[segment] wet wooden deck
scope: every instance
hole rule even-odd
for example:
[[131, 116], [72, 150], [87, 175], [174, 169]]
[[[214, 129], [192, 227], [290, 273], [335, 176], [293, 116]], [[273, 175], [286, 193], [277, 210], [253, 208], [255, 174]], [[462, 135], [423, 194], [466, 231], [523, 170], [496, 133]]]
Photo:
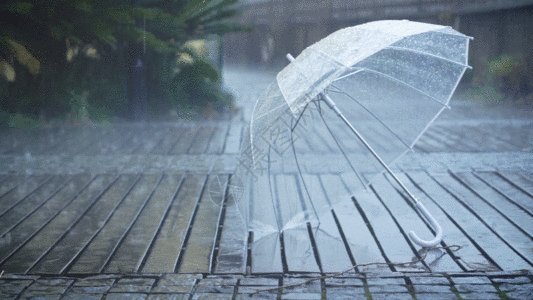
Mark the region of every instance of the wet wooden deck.
[[[533, 188], [531, 155], [533, 123], [526, 120], [445, 120], [437, 123], [421, 138], [411, 159], [415, 161], [425, 154], [454, 158], [461, 169], [451, 169], [441, 162], [442, 168], [412, 167], [399, 170], [399, 177], [433, 214], [443, 227], [445, 234], [443, 245], [462, 245], [461, 251], [433, 250], [423, 262], [400, 266], [391, 263], [413, 261], [421, 257], [420, 248], [408, 239], [407, 232], [412, 229], [425, 238], [432, 235], [430, 229], [406, 200], [401, 190], [385, 174], [372, 183], [370, 193], [361, 197], [346, 199], [323, 218], [320, 228], [303, 227], [292, 230], [281, 236], [272, 235], [253, 242], [253, 235], [245, 231], [227, 185], [235, 164], [244, 123], [235, 118], [231, 121], [197, 123], [193, 122], [149, 124], [118, 124], [94, 128], [63, 127], [36, 131], [4, 130], [0, 135], [0, 270], [9, 273], [42, 274], [153, 273], [223, 273], [338, 272], [356, 264], [389, 263], [355, 268], [355, 272], [364, 271], [460, 272], [533, 269]], [[342, 175], [326, 173], [316, 175], [316, 180], [327, 183], [316, 187], [328, 196], [344, 185]], [[485, 158], [482, 166], [462, 157], [475, 157], [474, 152]]]

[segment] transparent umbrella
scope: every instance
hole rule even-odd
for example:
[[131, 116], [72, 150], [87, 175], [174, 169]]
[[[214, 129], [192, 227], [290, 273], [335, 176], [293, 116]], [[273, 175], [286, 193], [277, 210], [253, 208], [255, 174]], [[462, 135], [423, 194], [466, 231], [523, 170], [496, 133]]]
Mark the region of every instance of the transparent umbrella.
[[467, 66], [469, 38], [449, 27], [403, 20], [399, 21], [378, 21], [339, 30], [307, 48], [295, 59], [288, 54], [291, 63], [283, 69], [255, 105], [250, 122], [242, 142], [238, 168], [234, 177], [234, 185], [243, 187], [236, 199], [241, 215], [249, 231], [253, 231], [255, 240], [270, 233], [281, 232], [306, 224], [318, 224], [321, 215], [330, 211], [333, 205], [347, 197], [328, 197], [317, 187], [325, 185], [318, 175], [335, 174], [343, 178], [348, 197], [366, 188], [374, 177], [385, 171], [402, 187], [415, 206], [434, 229], [436, 236], [428, 241], [422, 240], [413, 232], [408, 233], [412, 240], [421, 246], [432, 247], [440, 243], [442, 235], [441, 227], [424, 207], [404, 186], [388, 166], [401, 156], [409, 151], [437, 116], [446, 108], [455, 89]]

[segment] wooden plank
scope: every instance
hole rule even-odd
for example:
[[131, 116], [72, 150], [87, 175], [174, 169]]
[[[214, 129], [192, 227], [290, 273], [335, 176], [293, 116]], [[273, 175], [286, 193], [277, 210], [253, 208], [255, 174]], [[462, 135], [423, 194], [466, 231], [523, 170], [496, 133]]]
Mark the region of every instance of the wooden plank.
[[192, 221], [194, 210], [205, 186], [206, 177], [198, 175], [188, 175], [179, 190], [176, 199], [172, 204], [169, 212], [165, 219], [157, 236], [143, 268], [141, 272], [148, 273], [165, 273], [174, 272], [184, 244], [187, 231]]
[[40, 186], [50, 178], [48, 176], [40, 175], [31, 175], [22, 183], [15, 188], [4, 194], [0, 199], [0, 216], [5, 214], [13, 207], [18, 203], [23, 200], [30, 195]]
[[440, 186], [428, 175], [424, 173], [413, 173], [412, 177], [432, 199], [464, 233], [468, 236], [471, 241], [479, 246], [479, 250], [487, 254], [490, 259], [501, 269], [506, 270], [515, 270], [523, 268], [526, 262], [521, 258], [509, 247], [500, 239], [496, 236], [480, 221], [468, 210], [456, 200], [453, 196]]
[[[211, 258], [217, 232], [219, 215], [221, 208], [223, 193], [212, 193], [213, 185], [217, 184], [218, 176], [209, 175], [206, 188], [203, 193], [197, 207], [197, 211], [190, 229], [190, 233], [185, 250], [181, 259], [181, 263], [179, 267], [179, 273], [211, 273]], [[219, 175], [225, 177], [228, 175]], [[221, 187], [217, 185], [216, 189]]]
[[[291, 227], [283, 229], [284, 246], [284, 250], [287, 262], [288, 271], [295, 272], [320, 272], [312, 247], [305, 221], [309, 221], [306, 210], [311, 207], [303, 207], [304, 200], [299, 190], [300, 186], [297, 185], [295, 175], [290, 175], [280, 174], [275, 177], [275, 184], [277, 185], [275, 197], [275, 201], [280, 208], [281, 214], [281, 223]], [[290, 223], [300, 223], [303, 222], [303, 224], [295, 226]], [[301, 215], [290, 215], [297, 211]]]
[[39, 262], [30, 271], [30, 273], [53, 274], [62, 274], [67, 271], [71, 264], [81, 253], [90, 242], [94, 238], [107, 222], [126, 195], [131, 189], [140, 176], [132, 175], [121, 175], [105, 192], [95, 204], [83, 216], [79, 222], [70, 230], [66, 234]]
[[[468, 271], [495, 271], [499, 269], [490, 262], [476, 247], [469, 238], [462, 232], [461, 228], [451, 221], [445, 213], [424, 191], [425, 187], [439, 189], [435, 182], [428, 181], [424, 181], [424, 177], [418, 173], [409, 173], [410, 178], [401, 172], [398, 177], [415, 197], [424, 204], [424, 205], [431, 213], [443, 229], [443, 241], [448, 245], [461, 245], [462, 249], [456, 255], [461, 258], [455, 261]], [[416, 179], [414, 184], [411, 180], [411, 178]], [[436, 197], [440, 197], [440, 194], [435, 194]], [[447, 198], [434, 198], [437, 199], [443, 199], [447, 200]]]
[[[391, 216], [374, 193], [361, 193], [353, 197], [355, 202], [360, 208], [360, 213], [364, 213], [366, 217], [367, 225], [371, 228], [379, 242], [387, 259], [393, 263], [400, 263], [412, 261], [417, 258], [414, 252], [410, 247], [405, 238], [401, 233]], [[393, 266], [394, 270], [401, 271], [407, 270], [416, 271], [427, 271], [427, 268], [419, 262], [408, 267], [400, 266]], [[376, 185], [380, 185], [379, 181]]]
[[489, 172], [480, 172], [474, 174], [477, 176], [505, 197], [520, 207], [524, 210], [531, 215], [533, 214], [533, 197], [525, 193], [508, 182], [506, 181], [495, 173]]
[[248, 233], [239, 213], [236, 201], [241, 201], [242, 193], [241, 189], [243, 188], [241, 182], [236, 182], [232, 177], [228, 190], [227, 199], [225, 204], [225, 212], [223, 225], [219, 244], [218, 255], [216, 258], [214, 273], [234, 274], [238, 273], [242, 274], [246, 273], [247, 253], [247, 237]]
[[239, 154], [240, 144], [243, 130], [243, 126], [244, 127], [242, 123], [234, 119], [231, 124], [228, 135], [225, 141], [224, 152], [224, 154]]
[[210, 141], [208, 147], [206, 151], [207, 154], [222, 154], [224, 149], [224, 145], [225, 141], [228, 137], [231, 122], [220, 122], [215, 126], [213, 136]]
[[177, 142], [169, 152], [170, 155], [177, 154], [182, 154], [186, 153], [191, 147], [196, 138], [200, 133], [200, 132], [204, 130], [204, 126], [196, 124], [183, 128], [183, 132]]
[[0, 199], [2, 199], [6, 193], [10, 192], [11, 191], [23, 182], [27, 177], [28, 176], [20, 175], [3, 175], [3, 180], [0, 184]]
[[34, 213], [43, 213], [38, 211], [52, 195], [53, 195], [70, 180], [70, 176], [64, 175], [62, 176], [54, 176], [49, 180], [39, 187], [32, 193], [13, 206], [0, 217], [0, 236], [4, 236], [8, 232], [26, 219], [30, 215]]
[[160, 175], [145, 175], [136, 183], [134, 187], [124, 200], [118, 207], [103, 228], [85, 249], [69, 271], [70, 274], [74, 273], [78, 274], [83, 273], [100, 273], [104, 268], [128, 230], [134, 222], [160, 180]]
[[[20, 249], [4, 264], [3, 268], [10, 273], [25, 273], [29, 271], [50, 248], [62, 238], [65, 234], [97, 199], [112, 181], [114, 176], [108, 175], [100, 175], [95, 178], [85, 187], [86, 181], [81, 181], [79, 185], [75, 182], [76, 178], [66, 186], [66, 190], [75, 191], [75, 198], [71, 201], [67, 201], [67, 205], [63, 207], [50, 207], [56, 213], [52, 220], [48, 223]], [[64, 201], [65, 198], [58, 198]]]
[[162, 223], [169, 208], [183, 179], [183, 175], [165, 175], [159, 184], [148, 202], [131, 228], [119, 247], [115, 252], [104, 272], [107, 273], [134, 273], [139, 269], [144, 258], [148, 252], [150, 247], [159, 227]]
[[523, 176], [526, 174], [521, 174], [522, 172], [499, 171], [498, 170], [498, 174], [517, 187], [527, 194], [531, 197], [533, 197], [533, 182], [530, 177]]
[[206, 153], [210, 142], [215, 133], [216, 128], [212, 124], [207, 126], [200, 126], [197, 134], [192, 141], [191, 145], [187, 151], [188, 154], [202, 154]]
[[252, 222], [249, 229], [253, 230], [254, 238], [252, 245], [251, 259], [252, 263], [251, 273], [260, 273], [283, 272], [281, 257], [280, 241], [279, 232], [281, 224], [278, 223], [278, 218], [274, 211], [274, 204], [271, 193], [269, 176], [265, 174], [262, 176], [258, 176], [258, 181], [253, 183], [252, 175], [246, 179], [251, 181], [251, 200], [249, 204], [249, 222]]
[[320, 224], [313, 226], [312, 231], [316, 245], [317, 251], [320, 259], [322, 272], [340, 272], [352, 267], [352, 263], [348, 254], [340, 233], [331, 211], [331, 205], [327, 199], [318, 175], [307, 175], [303, 176], [305, 182], [310, 195], [312, 195], [314, 208], [319, 212], [324, 212], [319, 215]]
[[454, 173], [453, 176], [459, 180], [492, 207], [507, 218], [507, 220], [511, 222], [519, 229], [528, 234], [530, 239], [533, 237], [533, 216], [532, 216], [510, 202], [505, 197], [498, 193], [480, 179], [468, 172]]
[[180, 139], [188, 130], [188, 128], [181, 126], [176, 127], [172, 127], [167, 130], [159, 139], [155, 147], [151, 147], [153, 148], [150, 153], [153, 154], [168, 155], [177, 144], [180, 143]]
[[[437, 174], [433, 177], [450, 192], [454, 194], [457, 199], [465, 206], [481, 221], [493, 232], [506, 242], [510, 247], [533, 267], [533, 252], [530, 251], [533, 247], [533, 242], [530, 236], [526, 235], [507, 219], [503, 218], [501, 213], [486, 203], [477, 195], [454, 179], [448, 174]], [[531, 228], [533, 223], [529, 223]]]
[[[419, 237], [425, 240], [429, 240], [433, 239], [434, 235], [423, 220], [422, 216], [418, 215], [411, 203], [407, 203], [405, 199], [401, 197], [389, 182], [387, 182], [384, 176], [380, 176], [373, 181], [373, 186], [380, 199], [390, 213], [395, 219], [406, 234], [413, 229]], [[443, 250], [436, 250], [429, 253], [425, 262], [432, 272], [458, 272], [462, 270], [458, 264]], [[423, 248], [411, 241], [412, 246], [416, 248]], [[447, 228], [443, 228], [445, 231]]]
[[[366, 225], [364, 220], [357, 210], [350, 197], [350, 193], [340, 176], [331, 174], [322, 174], [320, 177], [328, 199], [332, 202], [337, 202], [333, 207], [338, 220], [344, 234], [349, 245], [350, 250], [356, 264], [379, 263], [384, 263], [386, 262], [374, 238]], [[383, 265], [373, 265], [364, 267], [358, 267], [358, 271], [375, 271], [389, 268]]]

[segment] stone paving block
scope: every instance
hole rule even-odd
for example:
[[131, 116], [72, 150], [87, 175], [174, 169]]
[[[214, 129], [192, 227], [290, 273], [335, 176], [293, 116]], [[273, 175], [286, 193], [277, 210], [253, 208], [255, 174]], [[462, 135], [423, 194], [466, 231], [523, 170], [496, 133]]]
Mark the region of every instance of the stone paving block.
[[452, 281], [456, 284], [492, 284], [492, 283], [488, 277], [451, 277]]
[[233, 296], [232, 294], [228, 294], [208, 293], [195, 293], [192, 298], [194, 300], [231, 300]]
[[250, 294], [238, 294], [235, 299], [238, 300], [252, 300], [250, 299], [257, 300], [276, 300], [277, 298], [277, 294], [265, 294], [259, 293], [261, 294], [248, 295]]
[[245, 277], [239, 281], [239, 285], [243, 286], [247, 285], [258, 286], [266, 285], [264, 286], [277, 286], [279, 282], [279, 280], [275, 278], [257, 277]]
[[293, 299], [312, 300], [318, 300], [322, 299], [322, 297], [321, 293], [311, 293], [298, 292], [294, 293], [289, 293], [283, 294], [281, 295], [281, 299]]
[[277, 286], [239, 286], [237, 290], [237, 293], [242, 294], [249, 294], [253, 293], [258, 292], [258, 294], [277, 294], [279, 290]]
[[191, 293], [194, 286], [192, 285], [173, 285], [175, 286], [169, 285], [171, 286], [157, 286], [152, 289], [151, 292], [156, 293]]
[[33, 292], [37, 292], [41, 295], [50, 295], [63, 294], [67, 289], [73, 282], [73, 280], [65, 279], [38, 279], [31, 284], [27, 287], [27, 291]]
[[[514, 285], [506, 287], [504, 293], [509, 297], [515, 299], [533, 299], [533, 284], [526, 284], [522, 285]], [[502, 290], [501, 286], [500, 285], [500, 290]]]
[[453, 293], [436, 293], [438, 294], [432, 293], [426, 293], [424, 294], [416, 294], [416, 299], [419, 300], [454, 300], [458, 299], [456, 295]]
[[19, 299], [24, 300], [58, 300], [60, 299], [62, 295], [58, 294], [52, 294], [44, 295], [40, 294], [37, 292], [24, 292]]
[[372, 299], [375, 300], [385, 299], [388, 300], [411, 300], [414, 298], [408, 293], [372, 293]]
[[15, 300], [18, 296], [18, 294], [5, 294], [1, 292], [0, 293], [0, 299], [9, 300]]
[[398, 278], [369, 278], [367, 279], [367, 283], [369, 286], [372, 285], [405, 285], [406, 283], [405, 279], [402, 277]]
[[113, 275], [100, 275], [96, 276], [93, 276], [80, 279], [77, 280], [74, 284], [74, 286], [109, 286], [113, 285], [119, 276]]
[[498, 294], [494, 293], [460, 293], [460, 296], [465, 300], [471, 300], [469, 299], [476, 300], [492, 300], [501, 299]]
[[109, 293], [149, 293], [155, 281], [155, 279], [149, 278], [122, 278], [110, 289]]
[[450, 283], [448, 279], [444, 277], [409, 277], [413, 285], [421, 284], [430, 285], [449, 285]]
[[82, 294], [103, 294], [107, 292], [108, 292], [111, 287], [109, 286], [85, 286], [79, 287], [75, 286], [71, 288], [69, 292], [71, 293]]
[[460, 293], [463, 292], [477, 292], [475, 293], [482, 292], [497, 292], [496, 288], [492, 285], [482, 284], [484, 285], [472, 284], [456, 284], [455, 287]]
[[22, 290], [33, 282], [33, 280], [0, 280], [0, 294], [19, 294]]
[[369, 290], [372, 294], [375, 293], [407, 293], [408, 291], [407, 287], [406, 286], [396, 285], [382, 285], [378, 286], [368, 286]]
[[147, 298], [148, 296], [148, 294], [140, 293], [111, 293], [107, 295], [105, 299], [108, 300], [143, 300]]
[[501, 283], [518, 284], [522, 284], [531, 283], [531, 281], [528, 277], [524, 276], [518, 276], [520, 277], [516, 277], [508, 278], [510, 277], [498, 278], [492, 278], [492, 281], [496, 283]]
[[512, 291], [518, 289], [533, 289], [533, 284], [514, 284], [504, 283], [499, 285], [499, 289], [503, 291]]
[[232, 294], [234, 291], [235, 287], [233, 286], [222, 286], [214, 285], [216, 286], [202, 285], [198, 285], [196, 288], [195, 293], [217, 293]]
[[357, 278], [339, 278], [336, 277], [332, 278], [326, 278], [324, 283], [328, 286], [364, 286], [364, 282], [361, 279]]
[[292, 286], [283, 288], [283, 292], [292, 293], [302, 292], [303, 293], [320, 293], [321, 291], [320, 280], [314, 280], [306, 284], [305, 284], [310, 278], [283, 278], [283, 286]]
[[185, 300], [189, 299], [190, 295], [191, 294], [152, 294], [152, 293], [148, 296], [147, 300]]
[[197, 275], [198, 274], [166, 274], [158, 281], [157, 285], [160, 286], [184, 285], [194, 285], [196, 281], [197, 280], [202, 278], [201, 274]]
[[207, 279], [203, 279], [198, 282], [198, 286], [208, 286], [212, 285], [225, 286], [236, 285], [237, 283], [237, 278], [205, 278]]
[[362, 287], [348, 287], [344, 288], [340, 287], [327, 287], [326, 290], [326, 294], [328, 299], [366, 299], [365, 293], [365, 289]]
[[60, 299], [65, 300], [99, 300], [104, 298], [103, 294], [98, 294], [80, 293], [81, 294], [75, 293], [67, 293]]
[[452, 293], [451, 288], [450, 286], [442, 285], [413, 285], [413, 286], [415, 293]]

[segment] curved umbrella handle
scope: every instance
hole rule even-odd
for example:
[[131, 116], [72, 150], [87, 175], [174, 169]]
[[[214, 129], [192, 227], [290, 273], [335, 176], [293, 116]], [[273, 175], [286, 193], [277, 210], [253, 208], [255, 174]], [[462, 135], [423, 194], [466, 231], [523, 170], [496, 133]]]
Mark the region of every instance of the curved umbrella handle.
[[416, 205], [417, 209], [424, 215], [431, 225], [434, 230], [436, 231], [436, 235], [434, 239], [429, 241], [425, 241], [419, 238], [414, 231], [410, 231], [408, 234], [411, 239], [417, 244], [423, 247], [434, 247], [440, 243], [442, 239], [442, 229], [441, 227], [434, 218], [424, 206], [421, 202], [417, 202]]

